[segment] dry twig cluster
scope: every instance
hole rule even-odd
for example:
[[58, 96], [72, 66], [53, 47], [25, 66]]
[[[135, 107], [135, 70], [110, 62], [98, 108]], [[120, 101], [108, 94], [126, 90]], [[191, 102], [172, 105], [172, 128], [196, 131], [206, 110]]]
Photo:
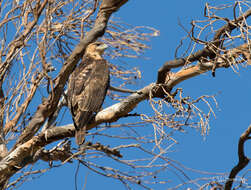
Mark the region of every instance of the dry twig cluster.
[[[251, 64], [248, 18], [251, 14], [248, 1], [237, 1], [232, 5], [212, 6], [206, 4], [204, 12], [205, 20], [191, 22], [191, 31], [187, 32], [188, 41], [186, 49], [178, 58], [181, 46], [177, 48], [175, 60], [165, 62], [159, 70], [157, 80], [134, 93], [126, 97], [110, 93], [110, 98], [120, 101], [99, 112], [92, 123], [88, 127], [88, 131], [98, 125], [102, 126], [88, 134], [93, 138], [101, 137], [106, 138], [119, 139], [121, 144], [112, 148], [97, 142], [88, 142], [82, 150], [75, 150], [68, 138], [74, 136], [74, 128], [72, 124], [59, 126], [60, 112], [66, 104], [64, 98], [65, 86], [70, 75], [84, 53], [87, 45], [99, 39], [110, 45], [110, 51], [106, 54], [109, 60], [122, 57], [135, 58], [139, 57], [145, 49], [149, 48], [148, 42], [151, 37], [159, 35], [159, 31], [151, 27], [139, 26], [135, 27], [114, 19], [110, 19], [111, 15], [127, 2], [127, 0], [86, 0], [82, 1], [74, 0], [59, 1], [43, 0], [30, 0], [0, 1], [0, 28], [1, 32], [0, 65], [0, 189], [15, 188], [18, 184], [22, 184], [29, 175], [44, 173], [48, 170], [76, 160], [91, 170], [106, 177], [111, 177], [119, 180], [129, 188], [131, 183], [149, 189], [148, 185], [168, 183], [168, 179], [157, 177], [160, 172], [175, 170], [184, 180], [203, 189], [210, 187], [224, 187], [216, 182], [212, 184], [212, 178], [202, 185], [197, 181], [193, 181], [186, 175], [184, 166], [168, 157], [168, 152], [177, 142], [172, 135], [173, 131], [183, 131], [189, 128], [201, 129], [203, 135], [208, 133], [210, 116], [214, 115], [213, 104], [217, 104], [214, 96], [204, 95], [194, 99], [183, 94], [183, 89], [175, 87], [181, 82], [209, 71], [215, 76], [218, 68], [231, 68], [236, 71], [239, 64], [246, 65]], [[122, 64], [115, 64], [111, 61], [112, 82], [124, 86], [131, 83], [136, 79], [143, 78], [139, 69], [134, 67], [129, 68]], [[138, 104], [144, 100], [148, 100], [153, 113], [131, 114]], [[141, 120], [125, 124], [112, 124], [122, 118], [139, 115]], [[40, 160], [50, 163], [49, 168], [34, 170], [31, 166]], [[123, 169], [101, 165], [104, 159], [119, 163]], [[223, 12], [227, 9], [232, 9], [233, 19], [219, 16], [218, 12]], [[139, 134], [137, 130], [153, 125], [154, 132], [150, 135], [143, 132]], [[131, 157], [126, 155], [126, 150], [141, 154], [142, 158]], [[232, 185], [231, 181], [236, 174], [226, 184], [230, 190]], [[54, 145], [55, 141], [60, 142], [48, 150], [47, 145]], [[22, 172], [19, 176], [13, 178], [18, 172]], [[173, 72], [176, 67], [181, 70]], [[202, 108], [203, 102], [207, 109]], [[106, 123], [110, 125], [101, 125]]]

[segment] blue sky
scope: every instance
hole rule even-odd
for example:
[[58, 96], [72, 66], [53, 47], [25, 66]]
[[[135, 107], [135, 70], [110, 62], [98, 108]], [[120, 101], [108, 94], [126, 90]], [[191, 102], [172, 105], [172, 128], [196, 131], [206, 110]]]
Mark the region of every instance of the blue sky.
[[[217, 70], [215, 79], [211, 75], [211, 73], [207, 73], [182, 83], [177, 86], [184, 89], [185, 94], [193, 97], [197, 97], [206, 94], [212, 95], [217, 94], [216, 98], [219, 104], [218, 108], [215, 108], [216, 118], [212, 118], [210, 122], [211, 129], [205, 138], [200, 135], [200, 131], [194, 130], [188, 130], [185, 134], [176, 132], [174, 137], [180, 142], [174, 148], [169, 157], [183, 164], [187, 167], [204, 171], [222, 173], [229, 172], [237, 161], [237, 147], [239, 137], [251, 123], [250, 112], [251, 103], [250, 99], [251, 95], [250, 71], [250, 67], [244, 68], [240, 67], [238, 74], [234, 73], [231, 69], [225, 69]], [[157, 1], [141, 0], [136, 1], [130, 1], [117, 12], [114, 16], [119, 18], [123, 21], [132, 25], [149, 26], [156, 28], [160, 31], [160, 36], [154, 38], [149, 42], [151, 49], [146, 51], [144, 55], [148, 59], [131, 59], [129, 64], [135, 65], [139, 65], [142, 71], [142, 81], [138, 87], [141, 87], [155, 81], [157, 76], [157, 71], [165, 61], [174, 59], [174, 52], [181, 38], [187, 34], [178, 25], [178, 19], [188, 30], [191, 19], [198, 19], [203, 17], [203, 10], [206, 0], [200, 0], [186, 1], [188, 0], [173, 1], [155, 0]], [[74, 189], [74, 178], [77, 162], [52, 170], [46, 174], [34, 180], [25, 183], [20, 189], [35, 189]], [[123, 185], [115, 180], [99, 176], [81, 167], [79, 176], [79, 188], [85, 177], [87, 181], [86, 190], [100, 189], [124, 189]], [[251, 151], [246, 148], [246, 154], [250, 155]], [[181, 182], [177, 180], [172, 183], [177, 185]], [[192, 174], [191, 178], [193, 179], [199, 176]], [[141, 111], [145, 108], [138, 106]], [[217, 1], [208, 1], [213, 3]], [[229, 15], [231, 19], [233, 15]]]

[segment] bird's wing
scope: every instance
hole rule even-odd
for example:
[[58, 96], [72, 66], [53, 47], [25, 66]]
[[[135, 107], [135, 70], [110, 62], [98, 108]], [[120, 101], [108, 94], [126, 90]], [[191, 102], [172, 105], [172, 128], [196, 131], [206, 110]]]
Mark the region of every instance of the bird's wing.
[[68, 90], [67, 94], [68, 98], [68, 105], [71, 110], [72, 114], [75, 115], [75, 112], [78, 111], [78, 106], [79, 98], [81, 98], [81, 96], [79, 96], [84, 89], [87, 84], [88, 84], [92, 74], [93, 66], [92, 62], [88, 62], [88, 61], [85, 63], [82, 62], [74, 71], [71, 75], [69, 79]]
[[84, 87], [81, 92], [81, 94], [77, 95], [78, 102], [79, 108], [82, 111], [87, 111], [98, 112], [103, 103], [109, 84], [109, 72], [108, 65], [105, 63], [97, 63], [93, 66], [92, 71], [90, 77], [86, 82]]
[[85, 128], [87, 123], [92, 119], [93, 113], [98, 112], [103, 103], [109, 84], [109, 70], [108, 66], [104, 60], [94, 60], [93, 63], [89, 64], [84, 67], [78, 67], [76, 71], [72, 75], [71, 79], [69, 82], [69, 88], [70, 86], [69, 93], [70, 97], [69, 97], [71, 104], [71, 109], [75, 126], [77, 130], [76, 133], [76, 140], [78, 144], [82, 144], [84, 139], [85, 133]]

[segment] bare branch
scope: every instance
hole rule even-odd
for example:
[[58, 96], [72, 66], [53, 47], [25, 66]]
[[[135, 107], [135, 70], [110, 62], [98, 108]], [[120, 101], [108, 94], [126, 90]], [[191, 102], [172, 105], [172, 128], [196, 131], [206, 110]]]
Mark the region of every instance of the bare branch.
[[127, 0], [116, 1], [114, 0], [103, 0], [100, 7], [94, 26], [80, 42], [75, 48], [69, 57], [66, 61], [54, 83], [54, 88], [47, 99], [43, 103], [39, 105], [37, 110], [29, 124], [20, 136], [15, 147], [20, 144], [28, 140], [37, 132], [48, 117], [56, 111], [57, 105], [62, 94], [65, 85], [69, 77], [75, 66], [78, 62], [84, 53], [85, 49], [87, 45], [94, 41], [99, 37], [101, 37], [104, 33], [109, 19], [112, 13], [120, 8], [123, 4], [127, 2]]
[[249, 140], [251, 132], [251, 124], [246, 131], [241, 135], [239, 139], [238, 150], [238, 156], [239, 160], [237, 165], [233, 168], [232, 169], [230, 173], [227, 181], [224, 188], [226, 190], [231, 190], [232, 186], [233, 183], [237, 174], [243, 169], [247, 166], [250, 160], [245, 154], [244, 149], [244, 145], [247, 140]]
[[[9, 178], [19, 170], [28, 164], [34, 162], [34, 154], [39, 150], [41, 146], [44, 146], [50, 142], [69, 136], [69, 132], [72, 136], [72, 131], [69, 130], [62, 132], [57, 136], [52, 136], [57, 139], [50, 138], [48, 131], [43, 132], [37, 137], [34, 136], [44, 123], [49, 116], [53, 115], [57, 108], [58, 103], [63, 92], [64, 87], [69, 77], [69, 76], [84, 53], [86, 46], [103, 35], [106, 29], [108, 21], [112, 13], [118, 10], [121, 6], [127, 2], [127, 0], [103, 0], [99, 8], [99, 11], [94, 26], [80, 42], [75, 48], [64, 64], [54, 82], [54, 87], [51, 91], [47, 99], [43, 99], [43, 102], [38, 107], [31, 120], [19, 137], [16, 144], [8, 155], [1, 161], [0, 168], [1, 172], [0, 187], [2, 190]], [[27, 25], [22, 35], [14, 41], [6, 58], [6, 61], [1, 66], [1, 82], [4, 75], [11, 65], [10, 64], [14, 57], [17, 50], [25, 45], [25, 39], [36, 24], [48, 1], [46, 0], [41, 4], [39, 0], [33, 10], [34, 20]], [[28, 97], [20, 113], [23, 113], [30, 101]], [[19, 117], [17, 114], [17, 119], [15, 119], [15, 124]], [[8, 132], [11, 127], [8, 127], [7, 130]], [[32, 97], [34, 93], [31, 93], [31, 99]], [[36, 92], [34, 90], [30, 92]], [[14, 124], [9, 125], [13, 126]]]
[[220, 39], [225, 35], [226, 32], [230, 32], [237, 28], [237, 25], [251, 15], [251, 9], [249, 9], [242, 15], [235, 20], [231, 21], [230, 21], [225, 25], [219, 29], [215, 32], [215, 35], [212, 41], [208, 43], [206, 47], [184, 58], [177, 59], [170, 61], [167, 62], [159, 69], [158, 74], [157, 83], [164, 83], [166, 77], [168, 72], [173, 68], [181, 67], [187, 64], [189, 64], [193, 62], [203, 60], [201, 59], [206, 59], [207, 57], [214, 58], [216, 55], [217, 48], [223, 43], [224, 39]]
[[[134, 65], [131, 69], [123, 60], [113, 63], [114, 59], [123, 57], [134, 58], [142, 56], [142, 52], [151, 47], [148, 43], [149, 37], [159, 35], [159, 31], [153, 28], [144, 26], [133, 26], [114, 19], [110, 20], [111, 15], [129, 0], [48, 1], [18, 1], [0, 2], [0, 28], [3, 32], [0, 51], [0, 68], [2, 80], [0, 86], [0, 189], [14, 187], [27, 179], [29, 175], [45, 172], [54, 167], [58, 167], [75, 159], [96, 173], [119, 180], [129, 188], [130, 183], [148, 189], [154, 184], [166, 184], [170, 179], [157, 176], [162, 171], [169, 170], [179, 176], [182, 183], [175, 188], [177, 189], [186, 184], [192, 184], [199, 188], [221, 188], [223, 183], [218, 183], [216, 178], [198, 179], [192, 180], [186, 173], [187, 168], [181, 164], [169, 158], [169, 153], [178, 142], [173, 136], [173, 132], [186, 132], [187, 128], [200, 129], [202, 135], [207, 134], [210, 128], [209, 123], [211, 116], [215, 116], [213, 104], [217, 106], [215, 96], [205, 95], [195, 98], [187, 96], [182, 88], [175, 88], [179, 83], [211, 70], [213, 75], [218, 68], [229, 68], [236, 69], [238, 65], [251, 64], [249, 32], [250, 27], [246, 20], [250, 15], [249, 5], [244, 9], [248, 11], [243, 13], [239, 1], [232, 6], [226, 5], [219, 7], [213, 7], [206, 3], [205, 12], [206, 20], [200, 21], [193, 21], [190, 32], [183, 27], [187, 34], [185, 39], [180, 45], [182, 50], [184, 45], [188, 46], [180, 58], [167, 62], [159, 69], [157, 83], [151, 83], [139, 90], [127, 90], [127, 85], [135, 84], [142, 76], [141, 70]], [[110, 72], [112, 85], [118, 86], [124, 89], [109, 88], [124, 92], [131, 92], [128, 96], [109, 91], [107, 99], [112, 99], [113, 103], [96, 114], [88, 124], [86, 138], [91, 140], [78, 150], [70, 142], [69, 138], [74, 137], [75, 129], [72, 124], [64, 125], [64, 115], [59, 112], [67, 104], [64, 94], [64, 89], [70, 75], [83, 55], [88, 44], [99, 39], [111, 46], [105, 55], [111, 59]], [[100, 137], [121, 140], [116, 147], [105, 146], [98, 142]], [[230, 7], [234, 16], [233, 20], [217, 15], [215, 10], [223, 10]], [[35, 171], [32, 167], [40, 160], [48, 162], [50, 168]], [[243, 147], [248, 137], [241, 141], [241, 136], [239, 146], [239, 159], [246, 162]], [[137, 105], [146, 100], [151, 111], [147, 113], [141, 110], [136, 110]], [[135, 117], [128, 123], [113, 123], [125, 117]], [[100, 158], [110, 160], [122, 166], [104, 165], [108, 162], [100, 162]], [[144, 129], [150, 125], [152, 132], [145, 134], [139, 133], [140, 127]], [[14, 26], [16, 33], [12, 36], [8, 36], [8, 26]], [[123, 154], [124, 150], [131, 151], [130, 149], [141, 154]], [[236, 173], [226, 184], [232, 182], [239, 171], [233, 169]], [[1, 10], [9, 5], [6, 16]], [[200, 182], [205, 180], [211, 181], [201, 186]], [[180, 68], [180, 70], [171, 72], [172, 68]], [[187, 45], [184, 43], [187, 39], [191, 43]], [[198, 45], [203, 48], [196, 52]], [[19, 68], [19, 72], [15, 72], [14, 68]], [[11, 147], [9, 153], [6, 147]], [[135, 109], [137, 113], [131, 113]], [[215, 174], [221, 176], [224, 174]]]
[[13, 60], [16, 55], [16, 52], [25, 46], [27, 39], [28, 36], [32, 30], [36, 25], [39, 19], [39, 18], [44, 10], [44, 9], [48, 2], [48, 0], [44, 0], [44, 1], [41, 5], [39, 0], [38, 2], [37, 0], [37, 5], [36, 3], [33, 9], [34, 19], [32, 22], [28, 23], [25, 25], [26, 29], [24, 30], [22, 34], [20, 34], [18, 38], [11, 42], [9, 49], [9, 53], [8, 51], [5, 61], [0, 65], [0, 81], [3, 81], [4, 76], [6, 72], [10, 69], [12, 60]]

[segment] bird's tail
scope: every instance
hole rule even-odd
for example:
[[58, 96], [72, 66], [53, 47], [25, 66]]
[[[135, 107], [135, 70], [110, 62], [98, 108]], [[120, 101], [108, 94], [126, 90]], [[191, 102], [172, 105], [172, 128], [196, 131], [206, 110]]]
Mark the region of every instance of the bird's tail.
[[76, 130], [75, 134], [75, 138], [76, 142], [79, 146], [83, 144], [85, 140], [86, 133], [86, 129], [84, 126], [83, 128]]

